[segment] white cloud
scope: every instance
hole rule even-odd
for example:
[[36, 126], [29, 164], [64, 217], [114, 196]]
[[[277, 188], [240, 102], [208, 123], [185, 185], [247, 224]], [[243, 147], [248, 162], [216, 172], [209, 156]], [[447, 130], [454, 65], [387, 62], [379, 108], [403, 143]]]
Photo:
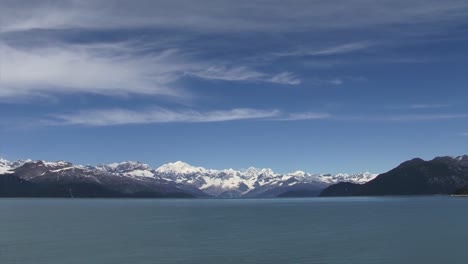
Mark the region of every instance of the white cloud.
[[282, 84], [297, 85], [301, 83], [301, 80], [292, 73], [290, 72], [283, 72], [272, 76], [269, 80], [270, 82], [275, 83]]
[[279, 110], [265, 110], [246, 108], [238, 108], [227, 110], [211, 110], [207, 111], [185, 110], [173, 110], [162, 108], [153, 108], [141, 110], [115, 109], [100, 109], [75, 112], [67, 114], [54, 115], [50, 118], [43, 121], [43, 124], [54, 125], [73, 125], [96, 126], [106, 126], [132, 124], [174, 123], [197, 123], [220, 122], [240, 120], [255, 120], [278, 121], [291, 121], [302, 120], [325, 119], [330, 117], [330, 114], [309, 112], [299, 113], [285, 113]]
[[362, 50], [367, 49], [374, 45], [373, 43], [369, 42], [358, 42], [354, 43], [350, 43], [336, 46], [327, 48], [320, 50], [315, 51], [311, 51], [304, 53], [307, 55], [317, 56], [322, 55], [332, 55], [346, 53]]
[[468, 137], [468, 132], [463, 132], [465, 133], [460, 133], [461, 136], [465, 136]]
[[200, 78], [207, 79], [217, 80], [236, 81], [241, 81], [258, 80], [263, 78], [265, 74], [252, 70], [246, 67], [231, 67], [231, 68], [224, 66], [212, 66], [205, 69], [201, 69], [187, 72], [187, 74], [195, 76]]
[[283, 72], [276, 74], [269, 74], [257, 71], [245, 66], [229, 67], [221, 65], [222, 66], [213, 66], [203, 69], [187, 71], [186, 74], [200, 78], [211, 80], [238, 81], [249, 81], [268, 82], [281, 84], [294, 85], [300, 84], [301, 80], [292, 73], [290, 72]]
[[271, 55], [265, 59], [271, 59], [283, 57], [292, 57], [315, 56], [327, 56], [336, 55], [355, 52], [358, 51], [366, 50], [376, 45], [375, 43], [367, 41], [360, 41], [362, 42], [357, 42], [342, 44], [334, 46], [331, 46], [313, 49], [299, 49], [294, 51], [286, 52], [282, 52], [270, 54]]
[[[209, 47], [204, 47], [202, 42], [210, 41], [210, 35], [205, 32], [234, 36], [238, 33], [247, 32], [296, 32], [306, 35], [334, 32], [338, 29], [355, 29], [360, 30], [374, 27], [380, 30], [387, 25], [407, 25], [425, 26], [431, 33], [444, 31], [437, 28], [447, 24], [452, 27], [464, 21], [468, 10], [468, 2], [460, 0], [437, 1], [433, 0], [423, 0], [383, 2], [378, 4], [371, 0], [356, 1], [342, 0], [331, 3], [324, 1], [297, 1], [292, 5], [285, 6], [284, 1], [277, 0], [269, 1], [202, 1], [196, 4], [189, 0], [154, 1], [148, 0], [122, 1], [115, 0], [103, 1], [81, 0], [49, 1], [23, 1], [5, 0], [0, 2], [0, 41], [4, 37], [28, 39], [29, 33], [24, 31], [35, 29], [45, 29], [114, 30], [144, 28], [167, 30], [160, 39], [181, 36], [179, 29], [197, 36], [189, 41], [201, 41], [197, 48], [209, 54]], [[79, 92], [109, 95], [144, 94], [183, 97], [190, 96], [186, 89], [176, 84], [184, 75], [213, 80], [265, 82], [292, 85], [302, 84], [302, 79], [286, 69], [274, 72], [264, 72], [248, 61], [247, 55], [240, 54], [238, 62], [210, 61], [185, 54], [180, 50], [158, 47], [161, 53], [145, 56], [135, 55], [143, 47], [135, 47], [134, 43], [113, 43], [106, 46], [92, 45], [61, 46], [48, 38], [49, 34], [43, 34], [47, 47], [20, 48], [0, 42], [1, 77], [0, 98], [46, 95], [50, 93], [72, 93]], [[344, 37], [338, 35], [334, 42], [339, 44], [324, 46], [329, 40], [306, 43], [306, 47], [289, 52], [265, 55], [266, 57], [303, 56], [328, 57], [367, 50], [377, 45], [375, 41], [357, 40], [335, 41]], [[344, 79], [321, 80], [317, 77], [316, 84], [342, 85]], [[316, 64], [320, 67], [331, 67], [340, 62], [325, 60], [304, 63]], [[256, 54], [269, 53], [260, 49]], [[185, 47], [182, 40], [176, 46]], [[423, 34], [419, 27], [415, 32]], [[20, 31], [24, 32], [18, 35], [12, 34]], [[400, 30], [407, 28], [394, 26]]]
[[183, 70], [184, 63], [175, 61], [167, 51], [163, 52], [157, 56], [137, 57], [125, 52], [127, 47], [123, 44], [106, 45], [105, 47], [91, 45], [87, 46], [51, 46], [43, 48], [22, 49], [0, 44], [0, 50], [2, 63], [0, 81], [1, 86], [0, 97], [26, 96], [39, 95], [45, 93], [70, 93], [81, 92], [110, 95], [131, 94], [142, 94], [180, 96], [184, 92], [174, 86], [173, 83], [179, 70]]
[[123, 109], [92, 110], [79, 112], [68, 115], [59, 115], [55, 116], [58, 124], [76, 125], [99, 126], [131, 124], [169, 123], [174, 122], [193, 123], [216, 122], [251, 119], [259, 119], [277, 116], [279, 112], [276, 110], [259, 110], [243, 108], [228, 110], [207, 111], [203, 112], [191, 110], [175, 111], [162, 108], [155, 108], [142, 111], [135, 111]]
[[105, 126], [135, 124], [172, 123], [198, 123], [221, 122], [240, 120], [286, 121], [317, 120], [329, 119], [340, 120], [399, 122], [433, 121], [440, 120], [464, 119], [468, 118], [468, 114], [437, 114], [415, 115], [406, 114], [398, 115], [366, 115], [358, 116], [334, 115], [324, 112], [286, 112], [275, 109], [268, 110], [247, 108], [237, 108], [226, 110], [214, 110], [200, 111], [191, 109], [175, 110], [156, 107], [151, 109], [136, 110], [122, 109], [118, 108], [114, 109], [102, 109], [86, 110], [64, 114], [53, 115], [49, 118], [42, 121], [42, 124], [55, 125]]
[[184, 54], [176, 49], [164, 49], [156, 53], [140, 55], [140, 51], [147, 48], [136, 43], [122, 42], [124, 43], [76, 45], [50, 45], [45, 47], [25, 48], [14, 47], [0, 43], [1, 66], [0, 71], [0, 98], [46, 95], [52, 93], [89, 93], [107, 95], [123, 95], [134, 94], [157, 95], [180, 97], [186, 97], [190, 94], [182, 87], [176, 85], [176, 81], [185, 76], [194, 76], [205, 79], [214, 79], [228, 81], [251, 81], [272, 82], [284, 84], [297, 84], [301, 81], [288, 72], [277, 74], [271, 74], [260, 72], [245, 66], [238, 66], [228, 67], [219, 62], [202, 61]]

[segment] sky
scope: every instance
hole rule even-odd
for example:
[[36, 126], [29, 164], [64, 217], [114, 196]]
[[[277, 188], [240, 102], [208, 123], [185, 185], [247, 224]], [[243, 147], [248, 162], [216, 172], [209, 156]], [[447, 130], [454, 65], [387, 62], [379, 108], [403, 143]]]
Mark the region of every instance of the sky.
[[468, 2], [464, 0], [385, 0], [284, 1], [170, 0], [101, 1], [87, 0], [44, 1], [0, 0], [0, 156], [11, 160], [24, 159], [66, 160], [80, 164], [95, 164], [131, 160], [144, 162], [156, 167], [165, 163], [181, 160], [193, 165], [219, 169], [226, 168], [269, 167], [281, 173], [299, 170], [324, 173], [385, 172], [407, 159], [418, 157], [428, 159], [443, 155], [457, 156], [468, 153]]

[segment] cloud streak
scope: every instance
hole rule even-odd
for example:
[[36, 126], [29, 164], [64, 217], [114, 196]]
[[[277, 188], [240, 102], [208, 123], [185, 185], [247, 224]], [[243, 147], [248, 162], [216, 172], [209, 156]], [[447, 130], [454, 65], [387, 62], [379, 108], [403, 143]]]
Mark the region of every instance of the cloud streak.
[[203, 111], [191, 109], [170, 109], [157, 107], [138, 110], [134, 110], [118, 108], [110, 109], [97, 109], [85, 110], [63, 114], [52, 115], [47, 118], [42, 120], [42, 125], [68, 125], [91, 126], [109, 126], [139, 124], [178, 123], [204, 123], [223, 122], [245, 120], [268, 121], [296, 121], [319, 120], [352, 121], [393, 122], [418, 122], [444, 120], [463, 119], [468, 118], [468, 114], [429, 114], [413, 115], [409, 114], [395, 115], [357, 115], [353, 116], [341, 115], [336, 115], [325, 112], [287, 112], [276, 109], [237, 108], [225, 110], [209, 110]]
[[265, 82], [281, 84], [292, 85], [296, 85], [301, 83], [301, 80], [292, 73], [290, 72], [283, 72], [275, 74], [269, 74], [260, 72], [249, 68], [245, 66], [233, 67], [230, 68], [225, 66], [212, 66], [205, 69], [196, 70], [192, 71], [187, 71], [186, 74], [200, 78], [210, 80], [237, 81], [244, 81]]
[[368, 41], [361, 41], [363, 42], [358, 42], [342, 44], [334, 46], [325, 47], [317, 49], [309, 49], [311, 50], [303, 49], [299, 49], [294, 51], [286, 52], [282, 52], [270, 54], [269, 59], [272, 59], [284, 57], [302, 57], [325, 56], [329, 56], [350, 53], [367, 50], [376, 44]]
[[118, 125], [141, 124], [172, 123], [202, 123], [223, 122], [241, 120], [287, 121], [309, 120], [330, 118], [331, 115], [327, 113], [316, 113], [312, 112], [296, 113], [286, 113], [277, 109], [266, 110], [247, 108], [238, 108], [227, 110], [221, 110], [199, 111], [190, 109], [186, 110], [175, 110], [159, 108], [153, 108], [141, 110], [115, 109], [100, 109], [80, 111], [67, 114], [54, 115], [47, 119], [43, 120], [42, 124], [51, 125], [69, 125], [92, 126], [113, 126]]

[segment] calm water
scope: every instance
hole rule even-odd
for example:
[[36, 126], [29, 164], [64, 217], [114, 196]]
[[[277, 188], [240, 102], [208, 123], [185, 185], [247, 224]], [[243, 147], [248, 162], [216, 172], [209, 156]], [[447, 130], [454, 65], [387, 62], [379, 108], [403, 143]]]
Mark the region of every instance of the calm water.
[[412, 263], [437, 263], [466, 264], [468, 257], [468, 198], [440, 197], [394, 197], [390, 198], [331, 198], [224, 200], [78, 199], [0, 199], [0, 263], [42, 264], [125, 263], [342, 263]]

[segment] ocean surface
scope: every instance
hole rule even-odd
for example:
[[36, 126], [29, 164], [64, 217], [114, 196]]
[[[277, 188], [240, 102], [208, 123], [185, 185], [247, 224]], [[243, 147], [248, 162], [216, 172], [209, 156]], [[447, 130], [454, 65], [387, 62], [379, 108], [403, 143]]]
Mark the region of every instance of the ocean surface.
[[428, 264], [435, 263], [466, 264], [468, 259], [468, 198], [441, 196], [426, 197], [389, 197], [270, 199], [224, 200], [162, 199], [0, 199], [0, 264], [55, 264], [204, 263], [311, 263], [344, 264], [357, 263]]

